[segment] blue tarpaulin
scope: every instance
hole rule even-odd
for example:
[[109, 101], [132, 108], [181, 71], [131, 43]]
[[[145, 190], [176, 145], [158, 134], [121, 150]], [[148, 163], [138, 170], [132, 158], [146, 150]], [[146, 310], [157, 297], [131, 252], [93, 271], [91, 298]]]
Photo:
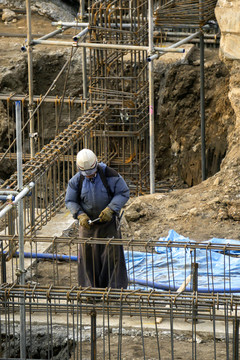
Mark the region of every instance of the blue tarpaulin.
[[[129, 277], [132, 283], [131, 288], [142, 288], [147, 289], [152, 288], [156, 288], [164, 290], [177, 290], [191, 273], [191, 266], [194, 261], [198, 264], [198, 292], [231, 292], [236, 293], [240, 292], [240, 284], [239, 280], [240, 272], [240, 257], [237, 257], [240, 251], [230, 251], [232, 256], [222, 253], [218, 250], [212, 249], [197, 249], [193, 252], [188, 248], [168, 247], [155, 246], [156, 253], [134, 252], [125, 252], [125, 256]], [[195, 243], [190, 239], [178, 234], [174, 230], [170, 230], [166, 238], [160, 238], [159, 241], [173, 242]], [[225, 245], [230, 244], [240, 246], [239, 240], [213, 238], [205, 242]], [[192, 283], [187, 286], [186, 290], [192, 290]]]

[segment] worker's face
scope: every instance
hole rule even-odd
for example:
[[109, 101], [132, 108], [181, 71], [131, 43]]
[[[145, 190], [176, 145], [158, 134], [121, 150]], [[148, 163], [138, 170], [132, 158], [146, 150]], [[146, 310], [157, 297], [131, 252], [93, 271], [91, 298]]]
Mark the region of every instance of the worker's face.
[[81, 170], [81, 174], [85, 177], [89, 179], [91, 179], [95, 177], [96, 177], [97, 171], [97, 162], [96, 165], [94, 168], [87, 170]]
[[97, 170], [94, 174], [88, 176], [84, 176], [89, 179], [96, 177], [97, 173]]

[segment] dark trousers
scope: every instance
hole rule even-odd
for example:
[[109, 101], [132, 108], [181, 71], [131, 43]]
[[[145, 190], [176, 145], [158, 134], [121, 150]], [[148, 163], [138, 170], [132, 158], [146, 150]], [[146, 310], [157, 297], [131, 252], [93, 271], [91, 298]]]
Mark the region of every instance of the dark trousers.
[[[78, 284], [84, 287], [89, 286], [103, 288], [109, 287], [116, 288], [127, 288], [128, 281], [127, 278], [127, 273], [123, 249], [122, 245], [105, 244], [91, 244], [91, 240], [86, 244], [79, 245], [78, 258]], [[102, 224], [101, 223], [92, 225], [90, 230], [84, 228], [80, 226], [79, 231], [79, 237], [96, 238], [121, 238], [121, 233], [118, 224], [118, 220], [114, 218], [110, 222]]]

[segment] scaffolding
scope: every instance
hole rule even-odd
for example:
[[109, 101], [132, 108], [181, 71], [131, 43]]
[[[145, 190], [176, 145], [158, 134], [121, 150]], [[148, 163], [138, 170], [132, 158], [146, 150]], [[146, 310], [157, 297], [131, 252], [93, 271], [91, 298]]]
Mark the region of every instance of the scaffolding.
[[[123, 174], [131, 189], [133, 194], [138, 194], [155, 191], [154, 150], [154, 100], [153, 59], [159, 57], [165, 52], [182, 50], [176, 48], [178, 43], [168, 47], [164, 45], [160, 48], [153, 44], [152, 12], [155, 7], [155, 28], [163, 31], [159, 21], [175, 25], [175, 18], [180, 18], [172, 12], [174, 8], [181, 16], [180, 27], [189, 22], [202, 30], [208, 20], [213, 18], [213, 11], [216, 1], [207, 1], [197, 4], [186, 2], [180, 3], [176, 2], [171, 8], [171, 17], [166, 15], [169, 11], [169, 3], [158, 4], [154, 2], [151, 9], [151, 1], [119, 1], [110, 2], [88, 2], [88, 22], [77, 21], [73, 23], [54, 23], [58, 29], [38, 39], [32, 39], [30, 1], [26, 2], [28, 26], [28, 33], [27, 44], [24, 48], [28, 53], [29, 94], [24, 96], [13, 94], [6, 95], [1, 94], [0, 99], [7, 101], [7, 114], [9, 126], [8, 135], [8, 150], [1, 156], [1, 160], [7, 158], [12, 159], [16, 158], [15, 136], [10, 127], [10, 119], [14, 117], [14, 101], [18, 99], [22, 102], [22, 118], [23, 140], [26, 154], [24, 160], [26, 161], [46, 145], [44, 130], [45, 107], [52, 106], [55, 113], [55, 128], [52, 133], [56, 136], [66, 125], [66, 117], [69, 123], [75, 120], [77, 113], [83, 113], [90, 107], [100, 104], [110, 105], [112, 113], [111, 117], [103, 119], [101, 129], [93, 132], [85, 139], [85, 147], [94, 144], [94, 149], [99, 157]], [[59, 73], [44, 96], [36, 96], [33, 92], [32, 47], [40, 44], [56, 44], [60, 46], [67, 46], [71, 48], [71, 56]], [[63, 73], [71, 64], [71, 58], [80, 47], [82, 54], [83, 96], [78, 98], [65, 98], [65, 90], [62, 96], [50, 97], [49, 93]], [[73, 37], [72, 42], [47, 40], [58, 35], [71, 27], [82, 28], [81, 32]], [[197, 31], [179, 42], [184, 43], [200, 37], [200, 43], [203, 41], [201, 32]], [[26, 102], [28, 106], [28, 119], [26, 119]], [[87, 69], [87, 57], [90, 65]], [[188, 11], [192, 4], [194, 9]], [[80, 9], [85, 7], [84, 1]], [[30, 137], [28, 146], [26, 140]], [[37, 106], [34, 110], [34, 102]], [[205, 177], [203, 168], [203, 178]]]

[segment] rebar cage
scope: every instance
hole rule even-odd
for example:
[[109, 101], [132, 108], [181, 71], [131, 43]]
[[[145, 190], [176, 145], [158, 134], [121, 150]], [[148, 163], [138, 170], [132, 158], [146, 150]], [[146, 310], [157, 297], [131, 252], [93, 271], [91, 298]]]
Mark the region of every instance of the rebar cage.
[[90, 102], [97, 100], [107, 104], [111, 101], [112, 116], [103, 124], [101, 131], [92, 133], [98, 143], [104, 143], [103, 151], [112, 166], [118, 169], [137, 194], [148, 188], [148, 165], [149, 161], [148, 138], [148, 86], [147, 51], [128, 51], [112, 49], [110, 44], [131, 45], [148, 45], [147, 10], [148, 6], [147, 1], [127, 1], [117, 0], [115, 1], [104, 1], [92, 3], [89, 12], [89, 21], [90, 42], [109, 44], [109, 50], [90, 49], [90, 77], [89, 82]]

